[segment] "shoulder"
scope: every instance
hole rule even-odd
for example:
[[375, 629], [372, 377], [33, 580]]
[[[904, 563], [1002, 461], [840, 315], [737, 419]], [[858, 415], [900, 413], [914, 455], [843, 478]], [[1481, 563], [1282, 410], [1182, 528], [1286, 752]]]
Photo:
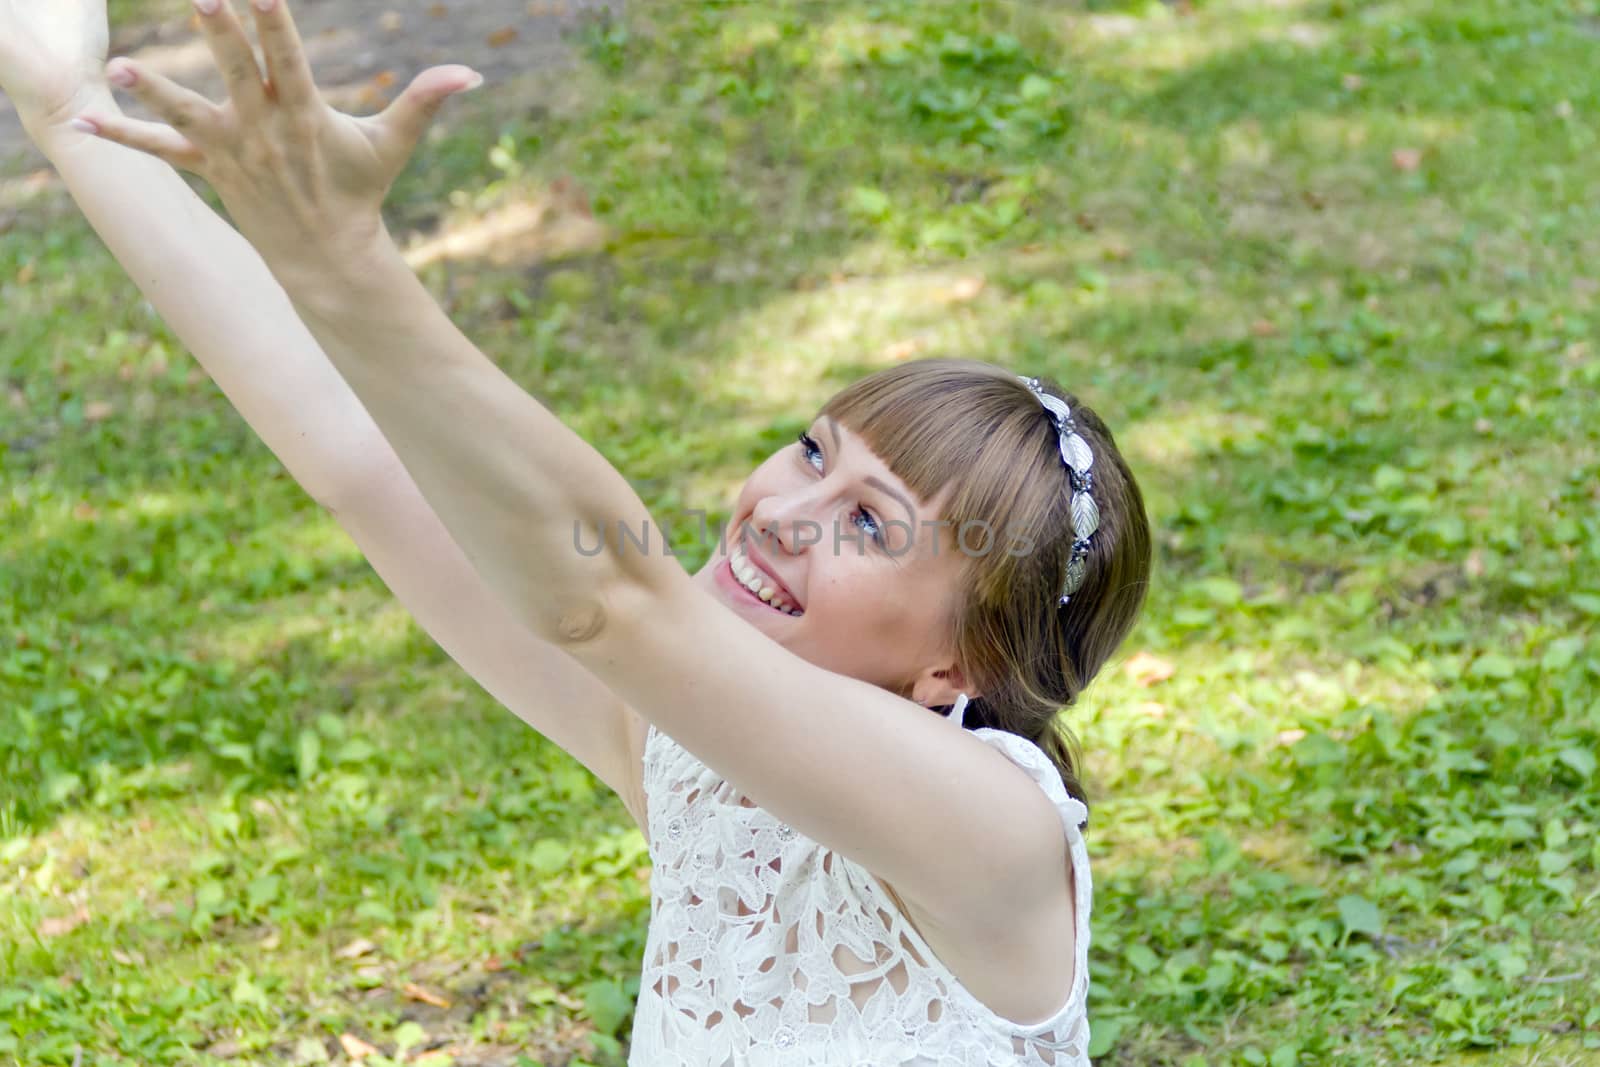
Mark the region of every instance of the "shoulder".
[[1069, 839], [1078, 835], [1087, 824], [1088, 808], [1083, 802], [1068, 794], [1057, 767], [1038, 745], [1018, 735], [998, 729], [982, 728], [972, 731], [973, 735], [1003, 755], [1019, 770], [1036, 784], [1058, 818]]
[[1021, 808], [995, 814], [1026, 830], [1016, 838], [1022, 845], [1006, 868], [969, 869], [974, 899], [988, 901], [961, 914], [942, 913], [879, 879], [908, 922], [971, 995], [1004, 1020], [1031, 1021], [1054, 1016], [1085, 987], [1087, 916], [1090, 890], [1080, 831], [1088, 809], [1067, 794], [1054, 765], [1041, 749], [1016, 735], [988, 729], [971, 732], [995, 753], [996, 774], [1035, 783], [1026, 789], [1006, 794], [1021, 799]]

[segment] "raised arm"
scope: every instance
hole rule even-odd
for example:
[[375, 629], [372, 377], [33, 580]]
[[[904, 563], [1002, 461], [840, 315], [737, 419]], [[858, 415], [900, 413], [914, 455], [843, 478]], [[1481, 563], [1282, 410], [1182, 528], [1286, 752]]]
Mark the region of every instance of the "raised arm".
[[[642, 819], [639, 780], [641, 722], [617, 696], [563, 652], [529, 634], [492, 595], [426, 502], [364, 407], [335, 370], [254, 248], [195, 195], [171, 167], [155, 158], [70, 129], [62, 117], [28, 115], [30, 132], [56, 168], [92, 226], [164, 319], [297, 481], [338, 519], [391, 590], [446, 652], [501, 703], [575, 757], [622, 797], [637, 821]], [[115, 105], [103, 89], [84, 98], [98, 110], [115, 115]]]
[[882, 688], [817, 667], [772, 641], [693, 583], [674, 559], [639, 551], [579, 552], [572, 528], [639, 526], [649, 515], [626, 481], [603, 457], [503, 374], [456, 329], [406, 264], [383, 227], [380, 204], [442, 100], [470, 83], [461, 67], [424, 71], [383, 116], [360, 120], [328, 109], [318, 97], [283, 0], [257, 15], [274, 94], [269, 97], [232, 10], [201, 21], [229, 85], [230, 101], [221, 108], [157, 76], [141, 80], [140, 97], [181, 128], [129, 125], [90, 113], [104, 135], [195, 170], [216, 187], [237, 223], [284, 285], [309, 328], [387, 436], [424, 495], [496, 595], [533, 633], [558, 644], [649, 720], [777, 817], [885, 878], [934, 919], [979, 944], [1017, 938], [1059, 893], [1065, 853], [1057, 812], [1028, 776], [984, 742]]

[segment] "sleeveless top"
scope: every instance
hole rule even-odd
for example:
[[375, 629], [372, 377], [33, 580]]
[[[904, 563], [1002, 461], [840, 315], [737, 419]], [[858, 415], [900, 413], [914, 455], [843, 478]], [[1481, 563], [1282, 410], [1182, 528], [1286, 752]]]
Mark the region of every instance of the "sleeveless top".
[[[639, 1067], [1089, 1067], [1086, 1006], [1091, 882], [1082, 831], [1088, 810], [1067, 794], [1053, 765], [1040, 748], [1017, 735], [989, 728], [972, 731], [1029, 773], [1055, 804], [1061, 815], [1074, 872], [1077, 915], [1074, 978], [1065, 1005], [1044, 1021], [1024, 1025], [1005, 1019], [978, 1000], [946, 969], [874, 876], [855, 862], [805, 837], [761, 809], [665, 734], [649, 727], [643, 769], [651, 854], [651, 911], [628, 1063]], [[959, 721], [964, 699], [949, 716]]]

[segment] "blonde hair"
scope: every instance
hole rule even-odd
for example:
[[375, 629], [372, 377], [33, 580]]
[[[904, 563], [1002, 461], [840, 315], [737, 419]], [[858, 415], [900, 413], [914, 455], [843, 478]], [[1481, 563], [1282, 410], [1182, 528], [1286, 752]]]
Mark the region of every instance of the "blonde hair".
[[979, 696], [966, 708], [966, 726], [999, 728], [1035, 742], [1050, 756], [1070, 794], [1086, 802], [1075, 738], [1058, 713], [1074, 702], [1131, 630], [1148, 586], [1152, 545], [1142, 495], [1103, 420], [1047, 377], [1039, 377], [1040, 388], [1065, 400], [1094, 455], [1094, 497], [1100, 512], [1099, 528], [1090, 540], [1085, 582], [1063, 607], [1058, 601], [1073, 541], [1069, 481], [1052, 421], [1026, 384], [1008, 369], [973, 360], [931, 359], [903, 363], [860, 379], [831, 398], [820, 412], [855, 432], [918, 497], [928, 501], [949, 490], [941, 516], [965, 563], [953, 634], [957, 662]]

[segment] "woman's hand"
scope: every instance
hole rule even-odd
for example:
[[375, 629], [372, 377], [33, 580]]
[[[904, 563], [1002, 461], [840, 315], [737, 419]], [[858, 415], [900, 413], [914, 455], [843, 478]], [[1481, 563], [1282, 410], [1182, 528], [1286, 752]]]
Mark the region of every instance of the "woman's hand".
[[104, 102], [108, 97], [104, 71], [109, 39], [105, 0], [0, 0], [0, 90], [11, 99], [27, 132], [38, 141], [57, 127], [64, 127], [73, 116], [86, 107]]
[[123, 58], [106, 67], [111, 84], [127, 89], [168, 125], [105, 115], [90, 109], [75, 120], [84, 131], [147, 153], [201, 176], [217, 191], [237, 227], [280, 277], [322, 282], [343, 269], [360, 270], [358, 258], [384, 236], [380, 205], [445, 98], [481, 84], [482, 77], [464, 66], [433, 67], [421, 74], [382, 114], [358, 119], [326, 105], [313, 81], [299, 36], [284, 0], [256, 0], [252, 7], [266, 65], [265, 78], [230, 0], [195, 0], [202, 28], [224, 81], [228, 98], [221, 106]]

